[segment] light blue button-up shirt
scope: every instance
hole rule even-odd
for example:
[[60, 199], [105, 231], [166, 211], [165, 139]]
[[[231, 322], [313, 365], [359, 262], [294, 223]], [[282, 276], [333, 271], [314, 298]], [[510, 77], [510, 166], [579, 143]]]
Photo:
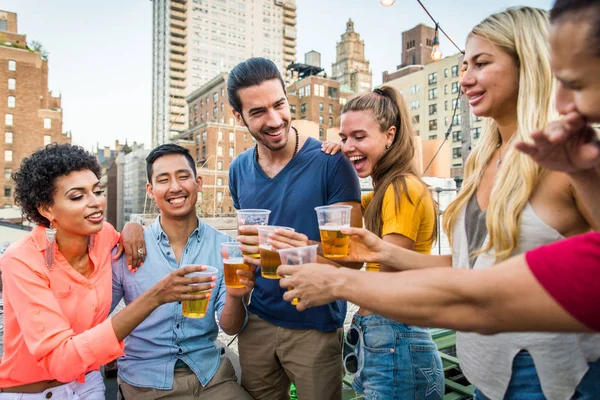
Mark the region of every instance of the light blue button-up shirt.
[[220, 243], [234, 241], [231, 237], [198, 220], [198, 226], [189, 237], [178, 264], [168, 238], [162, 228], [158, 217], [144, 232], [147, 255], [144, 264], [134, 274], [127, 269], [125, 257], [113, 262], [113, 297], [112, 310], [123, 297], [127, 305], [174, 270], [184, 265], [197, 264], [215, 266], [219, 271], [216, 286], [212, 291], [208, 311], [204, 318], [198, 319], [183, 317], [181, 303], [168, 303], [157, 307], [125, 340], [125, 355], [118, 362], [118, 373], [124, 381], [134, 386], [167, 390], [172, 389], [175, 363], [179, 359], [186, 363], [197, 376], [204, 387], [218, 370], [221, 351], [216, 345], [218, 329], [215, 313], [220, 317], [224, 307], [226, 295], [223, 273], [223, 264], [220, 252]]

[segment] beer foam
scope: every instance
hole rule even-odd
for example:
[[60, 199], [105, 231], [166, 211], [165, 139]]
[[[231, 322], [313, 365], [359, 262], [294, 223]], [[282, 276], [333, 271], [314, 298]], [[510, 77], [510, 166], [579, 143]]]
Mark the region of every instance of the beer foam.
[[244, 260], [243, 257], [238, 257], [240, 258], [233, 258], [225, 259], [223, 260], [224, 264], [244, 264]]
[[343, 228], [348, 228], [351, 226], [347, 225], [325, 225], [323, 226], [319, 226], [320, 231], [321, 230], [332, 231], [338, 231], [342, 229]]
[[260, 243], [259, 248], [262, 248], [264, 250], [273, 251], [272, 248], [273, 247], [269, 244], [261, 244]]

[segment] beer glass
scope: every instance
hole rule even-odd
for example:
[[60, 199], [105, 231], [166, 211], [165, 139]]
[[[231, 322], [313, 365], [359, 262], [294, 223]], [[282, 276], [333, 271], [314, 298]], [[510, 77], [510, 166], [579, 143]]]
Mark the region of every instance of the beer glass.
[[331, 206], [323, 206], [314, 208], [317, 214], [318, 222], [324, 257], [329, 258], [339, 258], [347, 256], [349, 252], [349, 236], [341, 233], [342, 228], [350, 227], [350, 221], [352, 206], [344, 205], [333, 205]]
[[[310, 246], [297, 247], [285, 249], [281, 249], [277, 251], [279, 253], [281, 260], [281, 264], [286, 265], [300, 265], [308, 263], [315, 263], [317, 260], [317, 251], [318, 245], [308, 245]], [[291, 303], [293, 305], [297, 305], [300, 299], [294, 298]], [[293, 291], [293, 286], [288, 289]]]
[[261, 274], [264, 278], [271, 279], [280, 279], [280, 276], [276, 274], [277, 267], [282, 264], [278, 252], [272, 250], [272, 246], [267, 243], [269, 233], [270, 233], [277, 229], [282, 229], [289, 230], [293, 232], [294, 228], [275, 226], [261, 226], [257, 228], [259, 241], [259, 251], [261, 263]]
[[[206, 314], [209, 304], [210, 298], [205, 298], [201, 300], [186, 300], [182, 301], [182, 313], [185, 317], [192, 318], [203, 318]], [[186, 277], [190, 277], [203, 276], [207, 277], [210, 276], [218, 276], [218, 271], [215, 267], [208, 266], [206, 270], [192, 273], [186, 275]], [[208, 288], [208, 290], [199, 291], [189, 293], [194, 295], [201, 294], [210, 294], [212, 290]], [[191, 286], [202, 285], [200, 284], [192, 284]]]
[[[268, 225], [269, 215], [271, 212], [270, 210], [260, 209], [243, 209], [239, 210], [236, 210], [238, 229], [238, 236], [239, 234], [239, 227], [249, 225]], [[259, 258], [259, 253], [254, 253], [250, 254], [244, 253], [244, 255], [254, 258]]]
[[241, 277], [237, 274], [237, 270], [251, 271], [250, 267], [244, 263], [242, 252], [240, 248], [240, 243], [236, 242], [226, 242], [221, 244], [221, 255], [223, 259], [224, 269], [224, 278], [226, 287], [233, 288], [243, 288], [246, 286], [239, 281]]

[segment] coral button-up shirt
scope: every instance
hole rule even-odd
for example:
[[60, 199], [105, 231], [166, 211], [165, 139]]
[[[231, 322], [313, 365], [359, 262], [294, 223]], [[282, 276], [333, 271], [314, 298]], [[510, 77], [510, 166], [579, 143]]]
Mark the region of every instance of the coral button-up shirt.
[[37, 226], [31, 233], [9, 247], [0, 259], [0, 268], [2, 272], [4, 311], [4, 353], [0, 362], [0, 387], [4, 388], [46, 380], [57, 380], [61, 382], [83, 381], [86, 373], [94, 370], [123, 354], [123, 343], [118, 342], [110, 319], [106, 320], [111, 305], [112, 291], [111, 251], [120, 236], [110, 224], [105, 223], [102, 230], [96, 234], [95, 243], [89, 255], [95, 269], [88, 279], [72, 268], [60, 252], [56, 251], [53, 269], [49, 270], [45, 264], [46, 237], [44, 227]]

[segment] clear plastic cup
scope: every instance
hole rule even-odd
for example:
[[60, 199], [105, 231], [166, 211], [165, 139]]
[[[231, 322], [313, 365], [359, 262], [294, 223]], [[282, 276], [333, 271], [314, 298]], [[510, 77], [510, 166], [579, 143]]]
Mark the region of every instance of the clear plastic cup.
[[[182, 313], [185, 317], [192, 318], [202, 318], [206, 315], [210, 299], [211, 298], [205, 298], [201, 300], [186, 300], [182, 301]], [[218, 272], [217, 268], [211, 266], [207, 266], [207, 269], [203, 271], [195, 272], [186, 275], [186, 277], [209, 276], [218, 276]], [[199, 294], [210, 294], [212, 290], [208, 289], [209, 290], [205, 290], [189, 293], [194, 295]], [[202, 285], [200, 284], [192, 284], [191, 286]]]
[[[236, 211], [238, 230], [239, 235], [239, 227], [248, 225], [252, 226], [261, 225], [259, 226], [268, 225], [270, 210], [262, 209], [242, 209]], [[259, 258], [259, 253], [244, 253], [244, 255], [254, 258]]]
[[[297, 247], [285, 249], [281, 249], [277, 251], [279, 253], [282, 265], [300, 265], [308, 263], [315, 263], [317, 260], [317, 253], [318, 245], [308, 245], [310, 246]], [[299, 301], [299, 298], [294, 298], [291, 303], [293, 305], [297, 305]], [[287, 290], [293, 290], [293, 287], [291, 287]]]
[[283, 229], [293, 231], [295, 230], [289, 227], [271, 226], [262, 226], [257, 228], [259, 241], [259, 251], [261, 262], [261, 275], [267, 279], [280, 279], [280, 277], [277, 273], [277, 267], [282, 264], [278, 252], [272, 250], [272, 246], [267, 243], [268, 237], [269, 234], [277, 229]]
[[347, 256], [349, 252], [349, 236], [341, 233], [342, 228], [350, 227], [350, 223], [352, 207], [347, 205], [333, 205], [331, 206], [323, 206], [315, 208], [317, 215], [320, 234], [324, 256], [328, 258], [339, 258]]
[[248, 265], [244, 263], [243, 254], [240, 248], [240, 243], [236, 242], [226, 242], [221, 244], [221, 255], [223, 259], [224, 267], [224, 278], [226, 286], [232, 288], [243, 288], [246, 286], [239, 281], [241, 277], [237, 274], [237, 270], [251, 271], [251, 269]]

